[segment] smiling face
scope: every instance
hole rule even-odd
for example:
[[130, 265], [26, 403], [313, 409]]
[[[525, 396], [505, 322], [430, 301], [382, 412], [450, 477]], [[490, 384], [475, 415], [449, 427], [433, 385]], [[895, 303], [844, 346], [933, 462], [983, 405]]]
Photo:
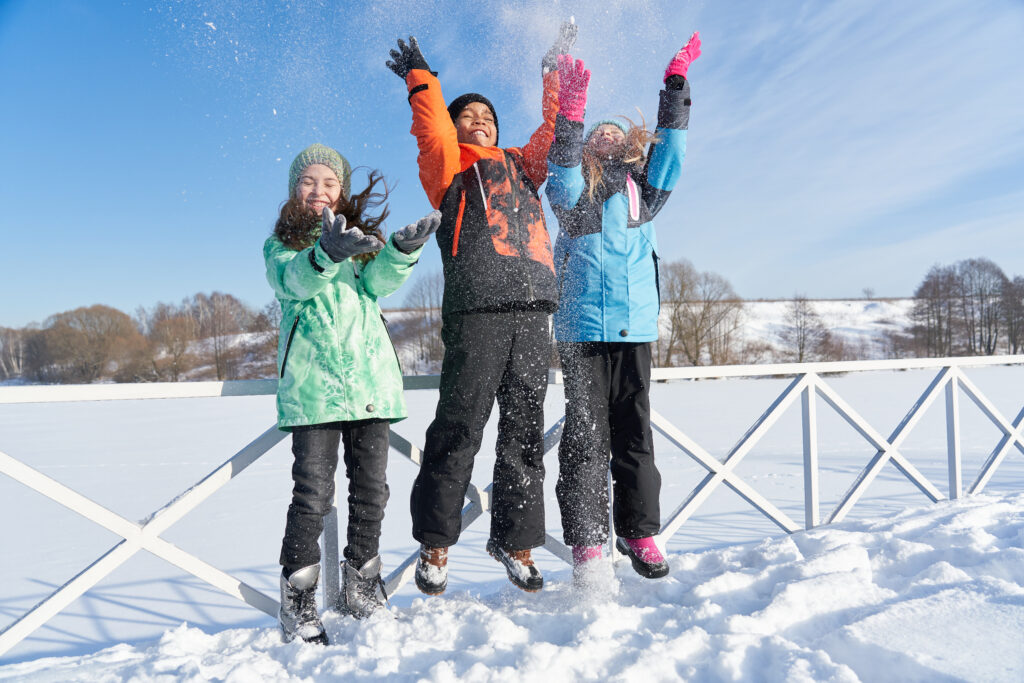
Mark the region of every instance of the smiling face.
[[587, 142], [587, 146], [594, 154], [604, 157], [613, 157], [620, 153], [625, 145], [626, 138], [624, 133], [618, 126], [611, 124], [602, 124], [592, 133]]
[[320, 164], [312, 164], [303, 170], [299, 177], [295, 190], [296, 196], [307, 210], [314, 215], [320, 215], [324, 207], [335, 207], [341, 195], [342, 189], [341, 184], [335, 173], [327, 166]]
[[486, 146], [493, 146], [497, 140], [497, 131], [494, 118], [489, 107], [481, 102], [470, 102], [458, 115], [455, 120], [458, 143]]

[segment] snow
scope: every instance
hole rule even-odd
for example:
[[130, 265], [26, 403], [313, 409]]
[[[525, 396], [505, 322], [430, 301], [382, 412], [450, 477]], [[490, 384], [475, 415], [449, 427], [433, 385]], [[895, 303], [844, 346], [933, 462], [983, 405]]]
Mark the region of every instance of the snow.
[[[535, 595], [516, 590], [485, 551], [487, 515], [469, 527], [451, 553], [448, 592], [426, 599], [410, 583], [391, 597], [390, 608], [362, 622], [327, 611], [324, 620], [332, 645], [325, 648], [282, 641], [273, 620], [142, 552], [0, 659], [0, 681], [393, 679], [398, 680], [786, 680], [1017, 681], [1024, 676], [1024, 457], [1014, 450], [981, 495], [932, 504], [890, 464], [844, 522], [786, 536], [730, 490], [721, 486], [667, 545], [671, 575], [656, 581], [639, 578], [624, 559], [614, 564], [617, 588], [584, 595], [573, 588], [571, 568], [541, 549], [534, 553], [547, 584]], [[0, 406], [0, 449], [130, 519], [143, 519], [261, 433], [273, 420], [273, 397], [247, 397]], [[165, 534], [164, 538], [276, 598], [278, 546], [290, 489], [287, 439]], [[0, 514], [5, 519], [0, 574], [3, 623], [10, 623], [112, 546], [118, 538], [17, 483], [0, 476]], [[652, 406], [718, 458], [725, 454], [787, 383], [786, 379], [658, 383], [652, 391]], [[797, 521], [804, 517], [798, 406], [737, 466], [736, 474]], [[851, 374], [827, 381], [883, 434], [897, 424], [935, 373], [916, 371]], [[829, 512], [874, 452], [846, 423], [819, 406], [823, 513]], [[388, 467], [392, 494], [381, 543], [386, 572], [414, 551], [406, 501], [415, 467], [396, 454]], [[900, 449], [941, 491], [947, 491], [944, 409], [933, 405]], [[661, 438], [655, 442], [663, 478], [662, 515], [666, 518], [706, 472]], [[965, 483], [969, 483], [1001, 435], [986, 419], [961, 401]], [[1024, 368], [994, 367], [966, 371], [1005, 416], [1018, 414]], [[409, 392], [411, 418], [395, 430], [420, 444], [438, 394], [428, 390]], [[547, 456], [547, 527], [560, 537], [553, 488], [558, 466], [553, 453]], [[491, 477], [494, 414], [473, 481], [483, 487]], [[545, 406], [548, 425], [561, 416], [562, 388], [552, 385]]]

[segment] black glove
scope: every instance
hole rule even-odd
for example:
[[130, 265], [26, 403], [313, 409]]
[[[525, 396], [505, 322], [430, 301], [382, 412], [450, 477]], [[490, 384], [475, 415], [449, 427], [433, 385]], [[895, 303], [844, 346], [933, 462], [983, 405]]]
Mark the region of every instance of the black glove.
[[413, 223], [408, 225], [393, 234], [392, 239], [396, 248], [408, 255], [426, 243], [431, 235], [435, 233], [441, 222], [441, 212], [436, 210]]
[[319, 240], [321, 247], [335, 263], [340, 262], [352, 256], [364, 253], [378, 251], [384, 247], [383, 243], [374, 236], [365, 234], [356, 227], [348, 228], [344, 215], [335, 216], [329, 207], [325, 207], [323, 211], [322, 232]]
[[392, 49], [390, 53], [392, 59], [386, 62], [386, 66], [404, 80], [411, 69], [420, 69], [425, 70], [436, 76], [437, 72], [431, 71], [421, 52], [415, 36], [410, 36], [408, 46], [402, 39], [398, 39], [398, 50]]
[[559, 34], [552, 46], [542, 59], [542, 73], [546, 74], [551, 71], [557, 69], [557, 57], [561, 54], [569, 54], [576, 41], [578, 31], [578, 27], [575, 23], [563, 22], [559, 29]]

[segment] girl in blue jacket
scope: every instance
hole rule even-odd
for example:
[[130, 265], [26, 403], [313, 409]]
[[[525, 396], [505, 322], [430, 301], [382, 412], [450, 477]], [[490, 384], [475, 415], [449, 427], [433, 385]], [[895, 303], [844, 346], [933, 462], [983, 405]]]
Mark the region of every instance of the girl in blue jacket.
[[613, 514], [618, 550], [630, 557], [634, 570], [649, 579], [667, 575], [669, 565], [653, 539], [660, 530], [660, 475], [655, 465], [649, 403], [651, 342], [657, 340], [659, 311], [658, 254], [653, 218], [663, 207], [680, 174], [685, 151], [690, 105], [690, 87], [685, 77], [688, 66], [700, 53], [698, 33], [675, 55], [664, 74], [665, 89], [660, 93], [657, 129], [653, 135], [643, 127], [612, 120], [599, 121], [584, 135], [583, 112], [589, 75], [581, 61], [561, 63], [560, 110], [556, 120], [555, 139], [548, 156], [549, 176], [546, 193], [560, 226], [554, 252], [561, 302], [554, 319], [556, 340], [564, 374], [567, 419], [559, 448], [560, 471], [556, 489], [566, 543], [572, 547], [575, 579], [582, 585], [601, 576], [601, 548], [608, 538], [608, 500], [606, 482], [610, 449], [614, 497]]

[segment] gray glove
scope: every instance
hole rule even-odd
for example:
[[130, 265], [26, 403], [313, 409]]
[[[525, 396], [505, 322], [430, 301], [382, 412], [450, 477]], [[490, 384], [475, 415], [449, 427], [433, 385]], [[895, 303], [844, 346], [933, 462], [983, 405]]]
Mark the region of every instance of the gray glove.
[[335, 263], [340, 262], [352, 256], [360, 254], [378, 251], [385, 246], [380, 240], [371, 235], [367, 235], [357, 228], [347, 228], [347, 222], [343, 215], [335, 216], [329, 207], [325, 207], [323, 211], [322, 232], [319, 241], [322, 248]]
[[393, 234], [392, 239], [395, 245], [401, 252], [408, 254], [423, 246], [439, 227], [442, 215], [440, 211], [434, 210], [416, 222], [408, 225]]
[[573, 22], [563, 22], [560, 27], [558, 36], [552, 46], [542, 59], [542, 73], [546, 74], [551, 71], [557, 69], [557, 57], [561, 54], [569, 54], [576, 41], [578, 30], [578, 26]]

